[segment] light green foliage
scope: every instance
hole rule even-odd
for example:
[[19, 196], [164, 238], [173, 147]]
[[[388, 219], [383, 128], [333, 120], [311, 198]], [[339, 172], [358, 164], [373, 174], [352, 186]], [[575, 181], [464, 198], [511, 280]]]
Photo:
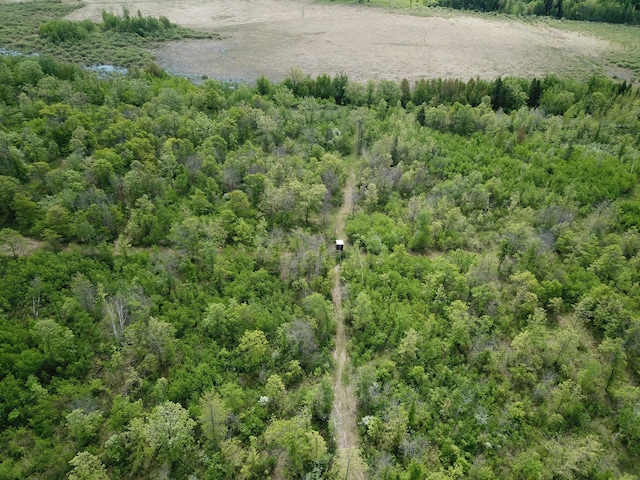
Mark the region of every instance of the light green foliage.
[[351, 314], [353, 318], [353, 325], [356, 330], [360, 330], [368, 327], [374, 324], [374, 319], [371, 300], [368, 294], [362, 291], [356, 298], [353, 306], [351, 310]]
[[183, 456], [187, 450], [193, 446], [193, 429], [197, 423], [189, 416], [187, 411], [178, 404], [171, 402], [166, 402], [155, 407], [149, 416], [142, 429], [142, 433], [147, 444], [151, 449], [153, 453], [159, 460], [172, 462]]
[[88, 20], [80, 22], [74, 22], [67, 20], [53, 20], [40, 25], [40, 35], [56, 43], [71, 41], [77, 41], [85, 39], [97, 29], [94, 23]]
[[280, 187], [267, 187], [263, 204], [263, 209], [272, 222], [281, 222], [286, 225], [299, 221], [304, 218], [304, 222], [308, 223], [311, 214], [320, 210], [326, 191], [326, 187], [322, 184], [318, 184], [306, 185], [295, 179], [288, 181]]
[[39, 80], [43, 77], [43, 73], [40, 65], [36, 61], [32, 60], [28, 60], [21, 63], [18, 67], [16, 73], [16, 79], [20, 82], [24, 84], [28, 84], [33, 85], [37, 84]]
[[198, 420], [205, 437], [212, 445], [216, 445], [226, 437], [227, 431], [226, 423], [229, 413], [220, 396], [211, 391], [202, 396], [199, 403], [200, 413]]
[[122, 431], [132, 419], [142, 416], [143, 412], [143, 403], [141, 399], [132, 402], [129, 397], [121, 395], [116, 395], [113, 399], [109, 419], [110, 428], [114, 431]]
[[133, 210], [125, 229], [125, 233], [131, 241], [132, 245], [149, 244], [157, 240], [158, 236], [157, 233], [159, 229], [158, 220], [156, 213], [156, 208], [146, 195], [136, 200], [135, 210]]
[[400, 361], [410, 367], [415, 362], [419, 348], [420, 337], [418, 333], [415, 329], [411, 328], [406, 333], [404, 337], [400, 342], [397, 349], [397, 354]]
[[601, 460], [603, 448], [599, 441], [593, 436], [590, 435], [583, 438], [573, 438], [569, 437], [550, 441], [545, 446], [550, 455], [546, 461], [548, 468], [557, 475], [566, 478], [573, 478], [592, 475]]
[[243, 362], [250, 370], [258, 366], [263, 362], [267, 360], [270, 348], [264, 332], [260, 330], [247, 330], [240, 339], [238, 350], [241, 353]]
[[265, 393], [269, 399], [269, 403], [278, 406], [282, 403], [286, 390], [284, 383], [279, 375], [275, 374], [269, 377], [265, 385]]
[[293, 477], [300, 476], [303, 472], [308, 471], [314, 462], [319, 462], [327, 452], [326, 442], [320, 434], [310, 427], [310, 418], [304, 413], [289, 420], [274, 420], [267, 428], [265, 432], [265, 440], [269, 448], [279, 455], [283, 455], [288, 475]]
[[84, 451], [77, 454], [69, 463], [73, 468], [68, 477], [71, 480], [108, 480], [109, 476], [107, 474], [104, 464], [94, 455], [86, 451]]
[[551, 88], [546, 91], [540, 101], [540, 105], [548, 114], [555, 115], [563, 115], [575, 102], [575, 95], [571, 92], [563, 90], [559, 88]]
[[101, 411], [84, 412], [82, 409], [75, 409], [66, 415], [67, 425], [71, 436], [81, 445], [85, 445], [93, 437], [97, 434], [101, 425], [103, 414]]
[[3, 228], [0, 232], [0, 252], [4, 255], [12, 255], [14, 258], [23, 253], [25, 245], [25, 240], [17, 231], [10, 228]]
[[214, 337], [221, 338], [226, 332], [227, 311], [225, 305], [218, 303], [213, 303], [208, 306], [204, 317], [202, 321], [203, 328]]
[[314, 388], [310, 390], [306, 402], [310, 407], [313, 417], [323, 422], [328, 422], [333, 403], [334, 395], [333, 388], [331, 384], [330, 378], [325, 377]]
[[74, 353], [74, 333], [68, 328], [63, 326], [51, 319], [48, 318], [36, 321], [33, 330], [35, 336], [41, 349], [47, 358], [55, 362], [63, 362], [73, 357]]
[[198, 262], [202, 260], [203, 255], [207, 248], [217, 249], [223, 242], [226, 235], [220, 223], [208, 218], [188, 216], [180, 222], [173, 225], [170, 231], [169, 237], [174, 245], [185, 252], [190, 258]]
[[170, 323], [151, 317], [146, 321], [138, 321], [125, 328], [123, 352], [128, 360], [134, 364], [144, 373], [155, 374], [172, 363], [176, 350], [175, 327]]

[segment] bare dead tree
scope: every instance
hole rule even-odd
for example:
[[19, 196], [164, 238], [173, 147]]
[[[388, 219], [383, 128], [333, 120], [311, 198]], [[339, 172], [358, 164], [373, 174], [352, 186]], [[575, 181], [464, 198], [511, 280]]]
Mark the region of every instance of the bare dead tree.
[[42, 290], [42, 279], [39, 277], [34, 277], [30, 282], [30, 291], [32, 299], [32, 315], [34, 319], [37, 319], [39, 314], [39, 309], [41, 304]]
[[105, 314], [110, 324], [115, 340], [119, 345], [122, 341], [125, 328], [129, 321], [129, 311], [126, 300], [122, 295], [117, 295], [112, 297], [105, 302]]

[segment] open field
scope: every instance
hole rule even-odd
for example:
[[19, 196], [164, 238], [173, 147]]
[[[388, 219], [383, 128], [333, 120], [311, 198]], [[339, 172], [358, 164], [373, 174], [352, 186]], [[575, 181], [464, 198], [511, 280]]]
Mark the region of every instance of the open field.
[[[298, 67], [311, 75], [345, 73], [354, 80], [381, 79], [399, 80], [438, 77], [470, 78], [475, 77], [494, 78], [500, 75], [537, 76], [552, 73], [575, 76], [584, 76], [609, 71], [601, 66], [605, 57], [616, 49], [613, 43], [591, 35], [562, 29], [548, 23], [530, 22], [487, 16], [420, 11], [421, 16], [408, 15], [406, 11], [375, 8], [353, 4], [315, 3], [293, 0], [204, 0], [155, 1], [144, 0], [128, 5], [132, 12], [140, 10], [143, 15], [166, 16], [173, 22], [191, 28], [219, 33], [221, 40], [191, 40], [168, 43], [156, 52], [161, 64], [171, 72], [207, 76], [225, 80], [252, 81], [262, 74], [273, 80], [281, 80], [291, 67]], [[87, 0], [85, 8], [73, 12], [69, 18], [99, 20], [102, 8], [119, 13], [125, 4], [117, 0]], [[612, 73], [622, 77], [628, 76], [628, 72], [619, 69]]]

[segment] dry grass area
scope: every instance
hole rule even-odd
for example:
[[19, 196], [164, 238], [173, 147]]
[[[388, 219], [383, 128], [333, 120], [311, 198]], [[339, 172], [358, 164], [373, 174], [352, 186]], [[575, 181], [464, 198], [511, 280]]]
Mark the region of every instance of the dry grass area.
[[581, 76], [597, 71], [602, 54], [612, 48], [608, 42], [576, 32], [564, 31], [542, 23], [533, 23], [496, 17], [461, 14], [439, 16], [412, 16], [404, 12], [352, 4], [310, 3], [303, 0], [143, 0], [128, 4], [117, 0], [85, 0], [86, 6], [72, 14], [71, 19], [91, 18], [99, 21], [102, 9], [119, 13], [126, 4], [134, 14], [139, 9], [143, 15], [166, 16], [173, 22], [187, 27], [222, 34], [221, 40], [193, 40], [171, 43], [156, 52], [162, 65], [173, 73], [201, 75], [232, 81], [252, 81], [262, 74], [275, 81], [280, 81], [291, 67], [298, 67], [311, 75], [345, 73], [354, 80], [407, 79], [413, 81], [421, 78], [448, 77], [467, 79], [473, 77], [494, 78], [500, 75], [537, 76], [553, 73]]

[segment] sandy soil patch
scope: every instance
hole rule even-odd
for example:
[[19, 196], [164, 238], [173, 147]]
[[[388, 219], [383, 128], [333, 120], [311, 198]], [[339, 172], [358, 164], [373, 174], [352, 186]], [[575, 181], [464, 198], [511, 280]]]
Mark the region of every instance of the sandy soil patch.
[[608, 43], [588, 36], [520, 21], [460, 14], [449, 18], [412, 16], [405, 13], [357, 5], [310, 3], [303, 0], [216, 0], [140, 1], [128, 4], [112, 0], [85, 0], [88, 6], [73, 13], [72, 19], [91, 18], [99, 21], [102, 8], [119, 14], [125, 4], [133, 12], [140, 10], [143, 15], [166, 16], [173, 22], [196, 29], [219, 33], [223, 39], [173, 42], [166, 45], [156, 52], [162, 65], [171, 72], [206, 76], [227, 80], [253, 81], [262, 74], [276, 81], [281, 80], [291, 67], [297, 67], [312, 75], [345, 73], [352, 79], [363, 81], [368, 79], [415, 80], [422, 78], [451, 77], [466, 79], [477, 76], [487, 78], [510, 75], [526, 76], [559, 73], [575, 74], [593, 71], [602, 53], [610, 47]]

